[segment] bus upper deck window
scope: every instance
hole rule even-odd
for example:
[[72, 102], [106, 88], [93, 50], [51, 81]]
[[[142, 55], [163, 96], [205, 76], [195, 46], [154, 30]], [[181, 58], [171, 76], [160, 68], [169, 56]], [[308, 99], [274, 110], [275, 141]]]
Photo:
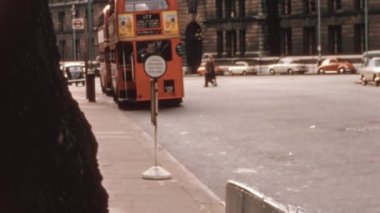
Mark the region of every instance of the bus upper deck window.
[[125, 0], [125, 10], [128, 12], [138, 11], [157, 10], [164, 10], [168, 9], [168, 5], [166, 1], [167, 0], [142, 0], [144, 1], [138, 0]]

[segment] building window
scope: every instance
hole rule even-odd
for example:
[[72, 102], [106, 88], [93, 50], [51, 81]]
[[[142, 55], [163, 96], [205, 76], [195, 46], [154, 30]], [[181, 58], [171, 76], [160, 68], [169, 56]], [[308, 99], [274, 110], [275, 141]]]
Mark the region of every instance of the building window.
[[335, 26], [329, 26], [328, 29], [328, 50], [330, 54], [337, 54], [342, 53], [342, 27], [339, 25]]
[[306, 14], [311, 13], [317, 12], [316, 11], [317, 9], [316, 0], [304, 0], [304, 9]]
[[237, 48], [237, 35], [236, 31], [232, 30], [230, 31], [226, 31], [226, 47], [227, 57], [231, 57], [235, 56]]
[[317, 50], [316, 37], [316, 28], [314, 27], [305, 27], [303, 30], [303, 44], [304, 54], [309, 55], [311, 55], [316, 54]]
[[218, 18], [222, 18], [223, 16], [223, 4], [222, 0], [217, 0], [215, 1], [216, 11], [216, 17]]
[[235, 0], [225, 0], [225, 12], [226, 18], [234, 18], [236, 15], [236, 4]]
[[244, 30], [239, 30], [239, 46], [240, 56], [244, 56], [246, 49], [246, 31]]
[[224, 38], [223, 33], [223, 31], [217, 31], [217, 42], [216, 40], [217, 44], [216, 42], [217, 46], [217, 53], [218, 57], [221, 57], [224, 50], [223, 43]]
[[64, 30], [65, 18], [65, 12], [59, 12], [58, 15], [58, 31], [62, 31]]
[[354, 0], [354, 7], [356, 10], [360, 10], [358, 11], [364, 10], [365, 6], [365, 1], [363, 0]]
[[292, 10], [291, 5], [291, 0], [283, 0], [282, 3], [282, 15], [290, 15], [291, 13], [291, 8]]
[[282, 29], [281, 38], [281, 49], [282, 55], [291, 55], [292, 53], [292, 33], [291, 28], [284, 28], [286, 29]]
[[364, 24], [356, 24], [354, 27], [354, 47], [355, 53], [362, 53], [364, 51], [365, 47], [365, 39]]
[[64, 61], [65, 59], [66, 61], [66, 41], [64, 40], [60, 40], [58, 45], [60, 46], [58, 47], [59, 49], [60, 60]]
[[239, 0], [239, 17], [243, 17], [244, 19], [245, 15], [245, 0]]
[[329, 11], [336, 11], [341, 9], [341, 0], [329, 0], [328, 2], [327, 0], [328, 6]]

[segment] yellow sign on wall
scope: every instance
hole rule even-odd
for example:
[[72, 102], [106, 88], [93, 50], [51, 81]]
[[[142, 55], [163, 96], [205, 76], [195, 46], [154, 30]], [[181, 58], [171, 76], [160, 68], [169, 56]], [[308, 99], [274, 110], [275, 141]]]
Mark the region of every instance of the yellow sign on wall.
[[135, 36], [134, 27], [134, 20], [133, 14], [120, 14], [118, 17], [118, 30], [119, 38], [121, 39], [133, 37]]
[[178, 21], [177, 12], [175, 11], [164, 11], [163, 14], [163, 20], [164, 30], [164, 34], [178, 34], [179, 32], [178, 25]]

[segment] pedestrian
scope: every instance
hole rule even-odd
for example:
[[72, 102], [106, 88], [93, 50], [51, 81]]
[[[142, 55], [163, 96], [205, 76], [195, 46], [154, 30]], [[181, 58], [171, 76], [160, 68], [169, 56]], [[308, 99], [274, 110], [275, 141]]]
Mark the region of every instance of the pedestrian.
[[217, 86], [216, 79], [215, 67], [215, 63], [212, 56], [210, 55], [211, 56], [206, 56], [206, 61], [207, 59], [205, 66], [205, 87], [208, 87], [208, 83], [210, 83], [214, 86]]

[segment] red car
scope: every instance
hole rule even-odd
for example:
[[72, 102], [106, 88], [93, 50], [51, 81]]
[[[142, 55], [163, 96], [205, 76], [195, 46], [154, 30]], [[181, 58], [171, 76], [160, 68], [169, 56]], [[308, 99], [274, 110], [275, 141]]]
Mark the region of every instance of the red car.
[[349, 73], [356, 73], [356, 70], [352, 63], [343, 60], [338, 58], [327, 58], [322, 61], [322, 62], [318, 67], [317, 72], [321, 74], [333, 72], [334, 73], [342, 73], [340, 74]]

